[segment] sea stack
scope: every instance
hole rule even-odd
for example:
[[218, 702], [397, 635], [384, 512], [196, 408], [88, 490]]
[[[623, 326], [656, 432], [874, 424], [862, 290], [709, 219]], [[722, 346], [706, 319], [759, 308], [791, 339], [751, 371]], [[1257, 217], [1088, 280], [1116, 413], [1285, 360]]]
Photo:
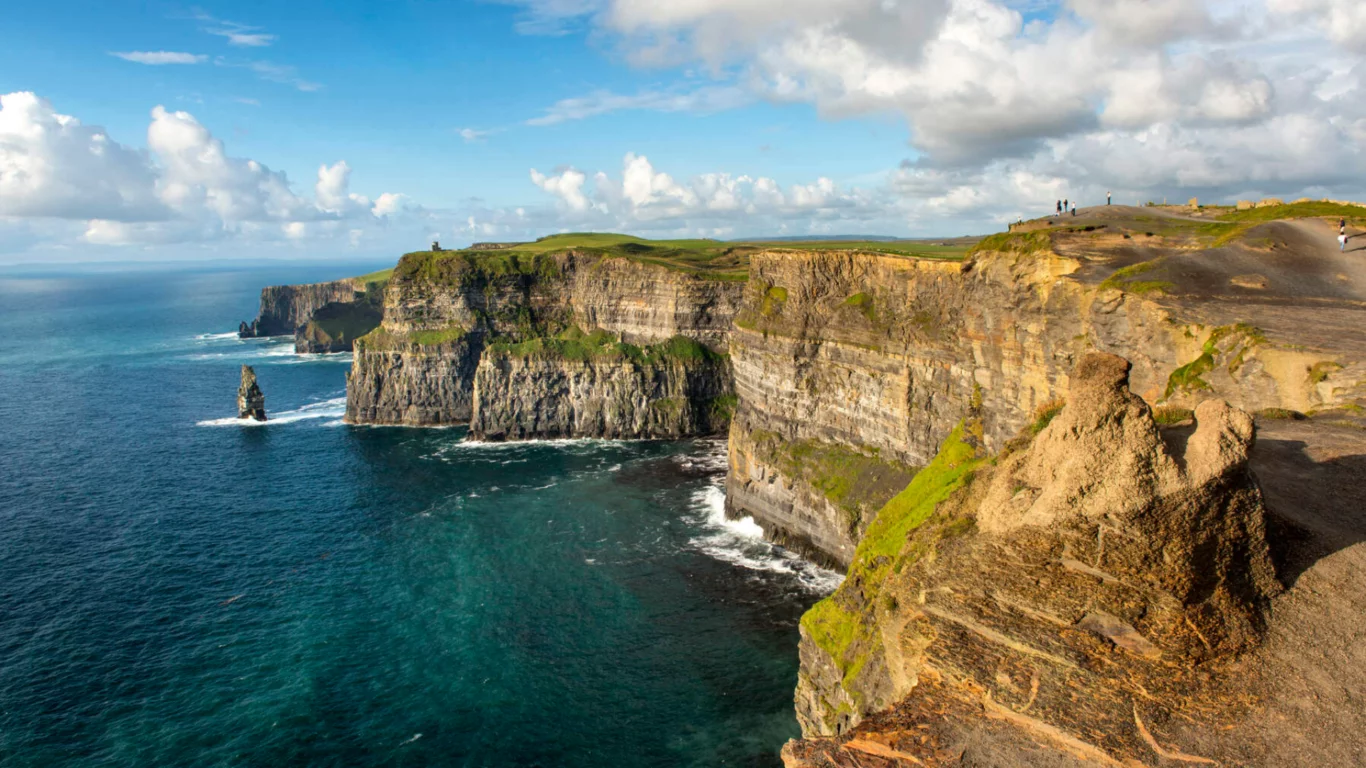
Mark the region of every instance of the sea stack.
[[242, 364], [241, 371], [241, 381], [238, 392], [238, 402], [239, 418], [250, 418], [263, 422], [267, 420], [264, 402], [265, 398], [257, 382], [256, 376], [252, 367]]

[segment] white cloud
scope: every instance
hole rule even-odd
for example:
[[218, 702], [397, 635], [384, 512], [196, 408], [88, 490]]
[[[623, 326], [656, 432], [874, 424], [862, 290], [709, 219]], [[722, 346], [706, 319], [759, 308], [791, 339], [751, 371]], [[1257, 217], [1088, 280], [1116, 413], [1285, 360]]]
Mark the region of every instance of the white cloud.
[[[302, 78], [295, 67], [287, 65], [281, 65], [264, 61], [249, 61], [244, 66], [262, 79], [271, 82], [288, 85], [304, 92], [312, 92], [321, 90], [322, 85]], [[229, 66], [238, 66], [225, 61], [219, 61], [220, 65]]]
[[0, 217], [85, 221], [81, 239], [99, 245], [155, 244], [280, 237], [346, 236], [342, 223], [380, 227], [397, 213], [418, 209], [403, 204], [404, 196], [386, 192], [375, 201], [349, 191], [351, 169], [345, 161], [320, 166], [311, 199], [297, 194], [286, 176], [254, 160], [229, 156], [222, 142], [187, 112], [153, 108], [144, 151], [115, 142], [104, 130], [57, 112], [50, 103], [29, 92], [0, 95]]
[[404, 210], [408, 196], [398, 193], [382, 193], [375, 201], [374, 205], [371, 212], [376, 217], [385, 217], [394, 215]]
[[[593, 175], [591, 189], [586, 188], [588, 175], [571, 167], [549, 176], [532, 169], [531, 181], [557, 199], [560, 225], [636, 231], [685, 231], [694, 233], [734, 228], [734, 222], [742, 222], [747, 230], [775, 230], [781, 221], [806, 222], [843, 219], [852, 222], [895, 219], [899, 216], [889, 203], [889, 196], [881, 196], [857, 189], [844, 190], [828, 177], [784, 189], [774, 179], [712, 172], [681, 181], [655, 168], [646, 156], [627, 153], [619, 178], [601, 171]], [[519, 209], [518, 217], [526, 218], [526, 212]]]
[[232, 21], [218, 19], [206, 13], [198, 12], [192, 17], [209, 25], [201, 29], [208, 34], [225, 38], [229, 45], [240, 47], [265, 47], [271, 45], [278, 39], [277, 35], [263, 32], [261, 27], [253, 26]]
[[[560, 24], [587, 23], [637, 65], [701, 65], [716, 78], [715, 91], [742, 90], [717, 108], [742, 104], [746, 98], [809, 103], [828, 117], [892, 114], [905, 118], [919, 168], [1056, 179], [1074, 186], [1115, 187], [1156, 194], [1196, 191], [1221, 197], [1253, 192], [1296, 195], [1307, 188], [1366, 189], [1366, 160], [1357, 149], [1366, 127], [1366, 2], [1351, 0], [753, 0], [603, 0], [579, 2], [519, 0], [531, 17]], [[625, 95], [604, 92], [558, 103], [532, 124], [551, 124], [621, 109], [692, 109], [688, 92]], [[1090, 151], [1101, 144], [1139, 154], [1118, 158]], [[959, 191], [952, 198], [960, 208], [978, 196]], [[1257, 140], [1281, 141], [1269, 153]], [[1176, 164], [1164, 151], [1176, 152], [1186, 160]], [[1301, 151], [1319, 141], [1316, 157]]]
[[155, 51], [132, 51], [130, 52], [110, 52], [114, 56], [132, 62], [148, 65], [191, 64], [198, 64], [207, 61], [208, 56], [183, 52]]
[[624, 110], [644, 110], [664, 112], [684, 112], [707, 114], [734, 108], [751, 102], [752, 98], [742, 89], [731, 86], [708, 86], [688, 91], [646, 91], [631, 95], [616, 94], [609, 91], [597, 91], [587, 96], [564, 99], [549, 107], [543, 115], [526, 121], [530, 126], [547, 126], [573, 120], [578, 120]]
[[115, 218], [130, 221], [164, 219], [172, 214], [154, 191], [158, 173], [147, 153], [124, 146], [110, 138], [102, 127], [85, 125], [73, 117], [57, 113], [50, 104], [29, 91], [0, 95], [0, 216], [72, 218]]
[[570, 168], [550, 176], [545, 175], [534, 169], [530, 171], [531, 180], [539, 187], [557, 197], [572, 211], [585, 211], [590, 208], [590, 204], [582, 189], [587, 177], [581, 172]]
[[247, 32], [231, 29], [207, 29], [207, 33], [227, 38], [229, 45], [244, 47], [265, 47], [270, 45], [278, 39], [276, 35], [256, 32]]
[[474, 143], [482, 141], [495, 132], [491, 130], [480, 130], [468, 127], [460, 129], [457, 133], [466, 143]]

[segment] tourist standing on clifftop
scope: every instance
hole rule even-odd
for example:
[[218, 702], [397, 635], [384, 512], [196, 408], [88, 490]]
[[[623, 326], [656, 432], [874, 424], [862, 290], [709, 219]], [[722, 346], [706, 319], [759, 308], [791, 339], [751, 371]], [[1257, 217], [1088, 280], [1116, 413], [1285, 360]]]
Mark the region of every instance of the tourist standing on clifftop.
[[1348, 238], [1345, 232], [1345, 227], [1338, 236], [1338, 240], [1340, 244], [1340, 251], [1345, 252], [1345, 248]]
[[1068, 199], [1064, 199], [1062, 203], [1062, 211], [1065, 212], [1069, 209], [1069, 203]]
[[1107, 206], [1111, 205], [1112, 195], [1111, 191], [1107, 191]]
[[1056, 203], [1056, 212], [1059, 217], [1062, 213], [1063, 208], [1062, 201], [1058, 200]]

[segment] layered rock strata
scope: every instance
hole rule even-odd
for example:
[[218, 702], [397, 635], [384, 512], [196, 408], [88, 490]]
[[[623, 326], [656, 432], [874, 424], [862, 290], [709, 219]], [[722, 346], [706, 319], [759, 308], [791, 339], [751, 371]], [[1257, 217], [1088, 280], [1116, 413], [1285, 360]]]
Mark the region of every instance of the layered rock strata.
[[364, 293], [364, 286], [351, 279], [313, 284], [268, 286], [262, 289], [258, 316], [250, 323], [242, 323], [239, 327], [239, 335], [246, 337], [258, 337], [294, 335], [296, 331], [306, 325], [316, 312], [326, 305], [334, 302], [347, 303], [354, 301], [359, 293]]
[[484, 440], [573, 437], [593, 437], [614, 439], [671, 438], [720, 432], [727, 427], [733, 406], [728, 359], [714, 354], [692, 359], [660, 356], [655, 359], [633, 360], [623, 356], [571, 360], [558, 356], [523, 356], [494, 349], [485, 352], [475, 373], [469, 435]]
[[237, 398], [238, 410], [238, 418], [244, 419], [248, 418], [263, 422], [267, 420], [264, 395], [258, 384], [254, 368], [243, 364], [240, 371], [241, 377]]
[[665, 267], [574, 251], [546, 254], [501, 251], [409, 254], [400, 262], [385, 294], [382, 326], [358, 343], [349, 379], [347, 420], [353, 423], [429, 425], [470, 424], [472, 435], [489, 439], [574, 436], [665, 437], [710, 433], [725, 428], [732, 408], [729, 369], [725, 353], [730, 324], [742, 291], [742, 283], [705, 279]]
[[[849, 577], [836, 593], [803, 617], [797, 711], [808, 741], [789, 744], [784, 756], [789, 766], [857, 765], [850, 753], [865, 753], [910, 764], [955, 765], [966, 739], [978, 738], [976, 759], [983, 764], [1052, 764], [1059, 754], [1080, 764], [1129, 765], [1164, 759], [1207, 763], [1171, 744], [1166, 732], [1190, 718], [1211, 725], [1238, 712], [1243, 702], [1220, 693], [1220, 676], [1233, 658], [1259, 643], [1267, 626], [1269, 601], [1278, 591], [1266, 539], [1262, 494], [1247, 465], [1255, 433], [1250, 415], [1215, 399], [1199, 405], [1193, 432], [1162, 433], [1145, 401], [1129, 391], [1127, 360], [1091, 353], [1072, 374], [1068, 404], [1033, 438], [989, 463], [979, 423], [969, 415], [912, 485], [905, 505], [886, 508], [860, 544]], [[880, 712], [867, 728], [857, 729], [865, 717]], [[819, 739], [852, 732], [838, 742]], [[878, 738], [859, 738], [876, 726]]]
[[1111, 352], [1133, 360], [1133, 390], [1150, 403], [1185, 409], [1215, 395], [1251, 411], [1269, 408], [1309, 409], [1337, 396], [1310, 382], [1313, 353], [1271, 343], [1257, 327], [1241, 323], [1235, 306], [1222, 304], [1223, 318], [1203, 305], [1198, 312], [1157, 295], [1128, 290], [1102, 265], [1120, 249], [1098, 256], [1067, 240], [1083, 236], [1041, 232], [991, 238], [963, 262], [837, 251], [775, 250], [755, 255], [730, 347], [739, 405], [731, 430], [727, 509], [734, 516], [752, 515], [772, 538], [828, 562], [848, 563], [860, 531], [877, 512], [879, 499], [870, 499], [858, 510], [837, 502], [825, 488], [841, 478], [817, 472], [795, 475], [756, 448], [769, 435], [788, 445], [804, 442], [911, 467], [926, 466], [947, 434], [969, 413], [979, 414], [984, 449], [995, 451], [1068, 389], [1069, 371], [1088, 350]]

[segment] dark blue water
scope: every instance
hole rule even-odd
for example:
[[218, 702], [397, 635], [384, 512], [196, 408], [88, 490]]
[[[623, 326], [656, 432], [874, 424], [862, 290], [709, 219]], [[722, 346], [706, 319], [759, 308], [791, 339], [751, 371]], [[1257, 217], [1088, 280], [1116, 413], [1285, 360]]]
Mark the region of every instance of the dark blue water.
[[[154, 272], [90, 275], [0, 275], [0, 766], [774, 766], [781, 743], [798, 733], [792, 712], [798, 618], [831, 578], [754, 540], [751, 528], [719, 520], [723, 446], [715, 442], [563, 442], [492, 446], [464, 443], [462, 431], [349, 427], [340, 424], [348, 357], [300, 358], [283, 339], [240, 341], [220, 333], [253, 314], [261, 285], [338, 277], [318, 267], [226, 272]], [[241, 363], [255, 365], [274, 421], [245, 428], [230, 420]]]

